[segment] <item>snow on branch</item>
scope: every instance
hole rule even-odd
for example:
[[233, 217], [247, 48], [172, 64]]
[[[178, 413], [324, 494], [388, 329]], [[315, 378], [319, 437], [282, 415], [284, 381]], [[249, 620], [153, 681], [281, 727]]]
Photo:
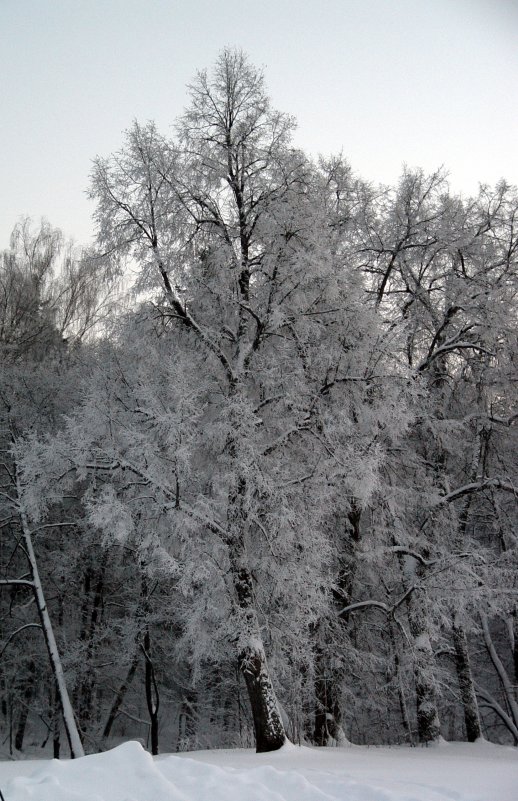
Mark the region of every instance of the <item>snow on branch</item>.
[[454, 351], [470, 349], [490, 356], [494, 356], [495, 354], [482, 346], [473, 342], [465, 341], [458, 341], [452, 339], [442, 345], [424, 359], [417, 367], [417, 372], [422, 372], [429, 367], [432, 362], [441, 356]]
[[213, 533], [217, 534], [224, 542], [228, 542], [229, 536], [227, 530], [217, 522], [210, 519], [185, 503], [185, 502], [178, 499], [176, 489], [172, 489], [161, 482], [157, 481], [149, 475], [147, 471], [140, 468], [136, 465], [126, 459], [118, 459], [112, 461], [108, 459], [106, 464], [96, 462], [88, 463], [84, 466], [88, 469], [94, 471], [99, 470], [112, 472], [118, 469], [130, 471], [157, 490], [161, 492], [169, 502], [166, 506], [167, 509], [181, 510], [190, 518], [206, 526]]
[[499, 478], [489, 478], [483, 480], [466, 484], [439, 498], [436, 505], [441, 505], [452, 502], [464, 496], [482, 491], [489, 488], [499, 489], [512, 494], [518, 497], [518, 488], [512, 484]]
[[513, 722], [511, 718], [504, 709], [492, 695], [479, 685], [477, 683], [476, 688], [477, 695], [482, 701], [481, 707], [483, 705], [493, 710], [498, 717], [499, 717], [515, 738], [518, 740], [518, 729]]
[[5, 642], [0, 652], [0, 659], [10, 643], [18, 634], [27, 629], [33, 628], [42, 629], [41, 625], [37, 623], [28, 623], [21, 626], [11, 633]]
[[25, 586], [30, 588], [34, 590], [35, 588], [34, 582], [29, 580], [21, 579], [0, 579], [0, 586]]
[[429, 560], [425, 559], [422, 555], [404, 546], [397, 545], [390, 548], [390, 551], [394, 553], [399, 553], [410, 556], [420, 563], [424, 567], [428, 567], [432, 566], [437, 563], [438, 559]]
[[220, 347], [198, 323], [183, 304], [177, 296], [170, 281], [168, 273], [166, 269], [165, 264], [155, 242], [152, 248], [163, 282], [167, 299], [175, 314], [174, 316], [181, 320], [185, 326], [193, 330], [209, 350], [214, 353], [222, 365], [231, 384], [235, 379], [234, 373], [226, 355]]
[[339, 613], [339, 617], [342, 617], [352, 612], [364, 609], [372, 608], [376, 608], [380, 609], [388, 615], [386, 616], [393, 616], [395, 612], [416, 588], [415, 583], [409, 587], [397, 601], [391, 606], [379, 601], [373, 600], [369, 600], [353, 603], [341, 609]]

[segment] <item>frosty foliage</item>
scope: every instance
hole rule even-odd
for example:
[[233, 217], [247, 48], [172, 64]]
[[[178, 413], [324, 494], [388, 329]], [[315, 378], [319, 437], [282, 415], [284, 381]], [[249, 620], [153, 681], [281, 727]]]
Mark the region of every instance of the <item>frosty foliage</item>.
[[[76, 356], [46, 357], [42, 369], [13, 355], [12, 336], [6, 341], [11, 361], [2, 396], [18, 426], [12, 449], [20, 479], [20, 505], [35, 530], [50, 531], [43, 551], [49, 575], [63, 586], [59, 604], [83, 587], [67, 637], [82, 726], [103, 741], [124, 712], [135, 723], [156, 715], [160, 699], [177, 715], [179, 744], [195, 743], [197, 719], [229, 741], [249, 742], [252, 722], [258, 749], [278, 748], [288, 736], [324, 744], [342, 742], [344, 734], [362, 740], [437, 740], [443, 712], [456, 735], [463, 731], [462, 713], [479, 721], [473, 670], [481, 677], [487, 717], [514, 736], [512, 673], [518, 663], [500, 659], [498, 646], [508, 637], [516, 657], [516, 289], [516, 192], [504, 184], [466, 201], [451, 194], [444, 174], [405, 170], [397, 187], [374, 187], [357, 178], [341, 155], [315, 163], [292, 145], [293, 119], [271, 108], [262, 76], [240, 52], [225, 50], [211, 72], [200, 72], [189, 89], [190, 105], [177, 124], [175, 137], [160, 134], [153, 123], [131, 125], [119, 153], [95, 161], [91, 184], [102, 260], [88, 262], [114, 275], [130, 257], [136, 271], [135, 304]], [[106, 697], [87, 668], [99, 664], [103, 679], [116, 649], [124, 653], [123, 671]], [[469, 662], [469, 641], [483, 638], [487, 655]], [[138, 665], [143, 665], [146, 712], [135, 685]], [[51, 551], [56, 540], [71, 557], [55, 561]]]

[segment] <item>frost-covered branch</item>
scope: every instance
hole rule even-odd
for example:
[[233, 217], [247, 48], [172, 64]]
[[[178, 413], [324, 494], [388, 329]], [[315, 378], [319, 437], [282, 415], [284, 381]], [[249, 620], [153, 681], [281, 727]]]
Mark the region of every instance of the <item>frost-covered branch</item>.
[[[171, 488], [153, 478], [147, 471], [140, 468], [132, 462], [125, 458], [110, 461], [110, 464], [102, 464], [95, 462], [90, 462], [83, 466], [92, 471], [113, 472], [118, 469], [131, 471], [136, 475], [143, 479], [145, 483], [153, 487], [161, 492], [169, 502], [165, 507], [169, 510], [173, 509], [183, 511], [188, 517], [201, 523], [214, 533], [221, 537], [227, 543], [229, 536], [227, 531], [222, 525], [202, 514], [179, 498], [177, 488]], [[71, 470], [76, 470], [79, 468], [75, 467]]]
[[425, 358], [417, 367], [417, 372], [422, 372], [430, 366], [430, 364], [438, 358], [451, 352], [463, 350], [473, 350], [493, 357], [496, 355], [491, 351], [479, 344], [467, 341], [458, 341], [452, 339], [440, 346], [430, 355]]
[[489, 628], [488, 620], [486, 615], [481, 612], [480, 617], [485, 644], [492, 663], [499, 678], [504, 692], [507, 704], [513, 720], [514, 726], [518, 729], [518, 704], [515, 698], [515, 691], [506, 669], [501, 660], [496, 650]]
[[493, 710], [512, 734], [514, 738], [518, 741], [518, 728], [514, 723], [510, 716], [493, 696], [486, 690], [477, 684], [476, 687], [476, 693], [483, 701], [485, 706]]
[[17, 586], [24, 586], [32, 589], [33, 591], [35, 586], [33, 581], [26, 580], [22, 579], [0, 579], [0, 586], [8, 586], [12, 585]]
[[0, 659], [12, 640], [19, 634], [25, 630], [29, 629], [34, 628], [41, 630], [41, 625], [36, 623], [28, 623], [21, 626], [11, 633], [0, 651]]
[[437, 563], [438, 559], [429, 560], [425, 559], [422, 555], [417, 552], [405, 547], [405, 546], [396, 545], [391, 547], [390, 551], [394, 553], [399, 553], [410, 556], [420, 563], [424, 567], [428, 567], [433, 565]]
[[518, 488], [511, 483], [498, 478], [488, 478], [480, 481], [472, 482], [462, 486], [440, 497], [436, 503], [437, 506], [452, 502], [464, 496], [482, 491], [489, 488], [498, 489], [512, 494], [518, 498]]
[[337, 614], [342, 617], [352, 612], [364, 609], [373, 608], [377, 608], [383, 611], [388, 616], [393, 616], [396, 610], [403, 604], [416, 588], [416, 585], [411, 585], [395, 603], [391, 606], [383, 602], [375, 600], [369, 600], [353, 603], [341, 609]]

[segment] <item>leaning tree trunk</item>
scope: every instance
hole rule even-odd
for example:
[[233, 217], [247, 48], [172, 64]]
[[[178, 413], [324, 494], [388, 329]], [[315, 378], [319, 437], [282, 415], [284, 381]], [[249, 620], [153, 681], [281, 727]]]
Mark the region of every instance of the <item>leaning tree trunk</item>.
[[279, 749], [287, 741], [275, 694], [269, 674], [267, 662], [262, 642], [252, 637], [247, 646], [241, 649], [239, 656], [239, 666], [245, 680], [253, 718], [256, 743], [256, 749], [258, 753], [271, 751]]
[[481, 612], [480, 617], [484, 642], [489, 656], [500, 681], [502, 690], [504, 694], [505, 702], [511, 720], [513, 725], [514, 731], [518, 730], [518, 704], [515, 694], [515, 688], [509, 675], [495, 647], [489, 627], [489, 622], [486, 614]]
[[[45, 598], [34, 551], [28, 519], [21, 505], [19, 509], [26, 555], [29, 563], [31, 575], [31, 582], [43, 633], [48, 652], [52, 670], [58, 690], [65, 728], [72, 758], [84, 756], [84, 750], [76, 723], [65, 680], [64, 673]], [[18, 498], [21, 499], [21, 490], [17, 474], [16, 479]]]
[[270, 677], [265, 653], [260, 633], [256, 610], [253, 602], [252, 577], [248, 569], [242, 566], [233, 577], [240, 608], [243, 613], [246, 624], [240, 638], [240, 647], [238, 655], [238, 664], [245, 681], [253, 719], [257, 753], [278, 750], [287, 740], [272, 682]]
[[42, 629], [58, 691], [60, 704], [62, 710], [65, 729], [70, 748], [71, 757], [76, 758], [84, 756], [84, 751], [71, 704], [66, 684], [60, 656], [47, 608], [30, 538], [25, 537], [25, 546], [28, 553], [31, 566], [32, 578], [34, 585], [34, 593], [36, 598], [38, 613], [40, 617]]
[[138, 654], [135, 653], [129, 667], [128, 673], [117, 691], [108, 715], [101, 739], [106, 740], [109, 736], [114, 723], [118, 715], [119, 711], [136, 672], [138, 664]]
[[0, 586], [23, 586], [32, 590], [51, 666], [52, 673], [57, 685], [64, 724], [72, 758], [84, 756], [84, 751], [67, 688], [62, 664], [47, 606], [32, 541], [32, 536], [28, 519], [22, 504], [22, 493], [16, 463], [14, 463], [14, 471], [17, 496], [18, 501], [12, 501], [20, 520], [24, 550], [29, 566], [30, 579], [26, 578], [18, 579], [0, 579]]
[[478, 706], [471, 668], [466, 634], [462, 626], [454, 621], [452, 628], [452, 634], [455, 653], [455, 663], [462, 703], [467, 737], [468, 742], [474, 742], [483, 737], [482, 732]]

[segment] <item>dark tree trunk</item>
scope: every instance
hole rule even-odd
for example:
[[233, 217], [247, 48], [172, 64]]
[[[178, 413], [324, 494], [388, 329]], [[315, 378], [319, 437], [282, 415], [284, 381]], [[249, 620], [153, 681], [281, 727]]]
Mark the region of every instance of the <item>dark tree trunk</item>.
[[84, 661], [84, 671], [77, 690], [77, 699], [76, 706], [83, 730], [85, 729], [92, 716], [92, 708], [94, 693], [94, 675], [91, 669], [91, 665], [96, 646], [95, 639], [96, 631], [100, 618], [102, 608], [105, 570], [103, 566], [98, 578], [94, 593], [90, 615], [88, 615], [88, 603], [91, 590], [91, 583], [93, 576], [93, 572], [90, 568], [86, 571], [84, 588], [85, 596], [82, 611], [83, 624], [80, 638], [86, 643], [86, 651]]
[[468, 742], [474, 742], [482, 737], [482, 732], [477, 700], [473, 680], [469, 656], [467, 640], [464, 629], [461, 626], [454, 624], [452, 628], [452, 633], [455, 652], [455, 662], [459, 686], [463, 707], [467, 738]]
[[240, 638], [243, 643], [238, 655], [238, 664], [245, 681], [253, 718], [257, 753], [278, 750], [287, 740], [269, 672], [265, 653], [259, 633], [259, 625], [253, 600], [252, 577], [249, 570], [245, 567], [236, 565], [234, 572], [235, 587], [245, 624], [245, 631]]
[[138, 656], [136, 653], [131, 663], [126, 677], [120, 686], [116, 694], [109, 713], [102, 735], [103, 739], [108, 738], [125, 696], [130, 686], [135, 674], [138, 663]]
[[[317, 645], [315, 653], [315, 699], [316, 703], [313, 739], [316, 745], [325, 746], [332, 743], [344, 745], [347, 741], [342, 725], [343, 712], [341, 706], [341, 693], [342, 679], [336, 670], [332, 668], [330, 656], [321, 645]], [[338, 590], [335, 597], [336, 604], [340, 608], [351, 600], [357, 564], [356, 550], [361, 538], [361, 526], [362, 508], [356, 500], [352, 499], [346, 521], [344, 537], [341, 541], [340, 567], [337, 578]], [[347, 626], [349, 619], [348, 613], [342, 614], [336, 611], [343, 626]]]
[[53, 697], [52, 700], [52, 723], [53, 745], [53, 759], [60, 759], [60, 747], [61, 743], [60, 736], [60, 720], [59, 689], [54, 681]]
[[228, 517], [229, 527], [232, 533], [228, 543], [228, 551], [237, 609], [236, 614], [238, 625], [238, 664], [245, 681], [253, 719], [257, 752], [265, 752], [279, 749], [287, 740], [271, 678], [263, 645], [255, 603], [252, 577], [248, 564], [243, 532], [245, 516], [243, 512], [243, 501], [246, 487], [244, 479], [239, 479], [234, 493], [230, 493]]
[[23, 750], [23, 744], [27, 721], [34, 688], [35, 672], [35, 663], [30, 659], [27, 670], [28, 674], [23, 695], [23, 703], [18, 720], [18, 724], [16, 730], [14, 743], [16, 750], [21, 751]]
[[151, 643], [149, 629], [144, 632], [143, 650], [145, 659], [145, 690], [146, 700], [150, 721], [150, 739], [151, 751], [153, 755], [159, 754], [158, 725], [158, 714], [160, 701], [153, 663], [151, 657]]
[[245, 680], [253, 718], [257, 753], [278, 750], [286, 741], [286, 736], [280, 715], [276, 698], [269, 674], [264, 650], [260, 642], [252, 642], [239, 653], [239, 666]]

